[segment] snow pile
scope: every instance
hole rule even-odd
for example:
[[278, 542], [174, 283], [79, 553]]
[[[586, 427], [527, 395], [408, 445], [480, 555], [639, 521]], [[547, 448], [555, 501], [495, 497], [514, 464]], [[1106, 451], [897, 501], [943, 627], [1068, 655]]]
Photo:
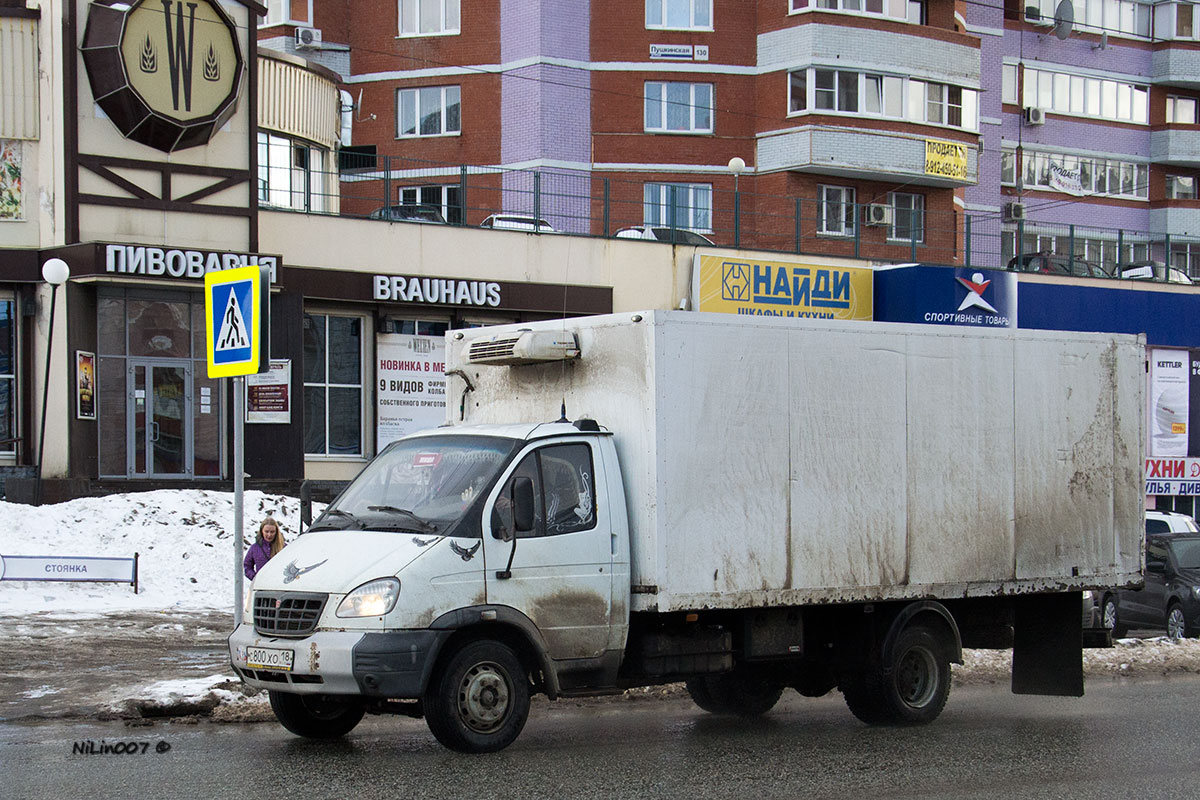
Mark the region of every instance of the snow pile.
[[[1175, 640], [1165, 636], [1147, 638], [1126, 638], [1115, 640], [1112, 648], [1084, 649], [1084, 675], [1088, 679], [1131, 677], [1160, 677], [1175, 674], [1200, 674], [1200, 640], [1194, 639]], [[979, 650], [963, 649], [964, 664], [952, 666], [955, 684], [1008, 683], [1011, 677], [1012, 650]]]
[[[233, 493], [199, 490], [163, 490], [88, 498], [39, 507], [0, 502], [0, 555], [107, 557], [139, 558], [139, 590], [136, 595], [130, 585], [115, 583], [0, 581], [0, 615], [20, 616], [38, 612], [51, 612], [73, 620], [117, 611], [230, 610], [234, 599]], [[272, 516], [279, 522], [287, 540], [295, 536], [300, 524], [300, 502], [296, 498], [253, 491], [244, 492], [244, 548], [250, 547], [262, 518]], [[314, 504], [314, 518], [325, 506]]]

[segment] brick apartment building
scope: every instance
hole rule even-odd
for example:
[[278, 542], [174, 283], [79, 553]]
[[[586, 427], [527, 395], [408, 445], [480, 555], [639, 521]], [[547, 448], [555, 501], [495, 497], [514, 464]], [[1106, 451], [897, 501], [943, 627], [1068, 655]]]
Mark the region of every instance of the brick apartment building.
[[[1070, 253], [1106, 266], [1152, 258], [1200, 272], [1200, 186], [1200, 134], [1196, 113], [1200, 71], [1199, 7], [1186, 2], [1142, 3], [1126, 0], [1007, 0], [976, 2], [944, 0], [644, 0], [567, 4], [524, 0], [297, 0], [270, 4], [259, 42], [320, 61], [341, 73], [355, 102], [354, 143], [388, 160], [387, 202], [433, 202], [453, 220], [475, 224], [493, 210], [532, 212], [532, 171], [538, 172], [540, 213], [561, 229], [599, 234], [630, 224], [668, 224], [674, 200], [675, 222], [729, 244], [736, 231], [754, 228], [753, 246], [855, 256], [886, 261], [906, 257], [960, 264], [969, 241], [971, 263], [1002, 267], [1017, 251]], [[343, 184], [343, 209], [354, 210], [356, 185]], [[459, 178], [463, 167], [514, 170]], [[379, 205], [384, 197], [374, 185], [359, 203]], [[736, 156], [747, 163], [737, 179], [727, 164]]]
[[[913, 0], [841, 0], [841, 10], [799, 0], [749, 3], [732, 0], [629, 0], [607, 4], [485, 0], [406, 0], [399, 2], [315, 0], [273, 4], [259, 32], [260, 44], [301, 54], [339, 71], [356, 106], [352, 142], [389, 159], [390, 201], [439, 204], [452, 222], [465, 206], [469, 225], [498, 210], [529, 212], [531, 170], [539, 172], [541, 215], [562, 231], [601, 233], [636, 224], [676, 224], [730, 243], [736, 227], [754, 228], [758, 245], [787, 250], [797, 233], [824, 253], [890, 260], [907, 259], [913, 242], [949, 261], [959, 258], [964, 189], [977, 181], [979, 141], [980, 36], [965, 30], [966, 3]], [[517, 170], [470, 177], [467, 202], [460, 197], [459, 165]], [[343, 211], [352, 211], [362, 184], [343, 184]], [[951, 152], [950, 160], [927, 159], [927, 148]], [[737, 156], [748, 166], [738, 178], [728, 165]], [[359, 210], [384, 202], [375, 192]], [[741, 219], [733, 221], [735, 182]], [[939, 172], [930, 163], [951, 164]]]

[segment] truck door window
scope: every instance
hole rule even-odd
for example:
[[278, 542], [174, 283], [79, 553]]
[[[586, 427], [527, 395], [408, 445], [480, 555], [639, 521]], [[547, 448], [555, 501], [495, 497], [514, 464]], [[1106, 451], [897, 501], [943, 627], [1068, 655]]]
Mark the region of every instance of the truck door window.
[[547, 534], [551, 535], [586, 530], [595, 526], [595, 516], [593, 470], [589, 447], [582, 443], [546, 447], [539, 451], [545, 497], [546, 521]]
[[493, 528], [512, 534], [513, 524], [510, 501], [513, 479], [520, 476], [529, 477], [533, 482], [535, 498], [535, 522], [533, 530], [515, 533], [518, 538], [526, 538], [577, 532], [595, 527], [594, 474], [589, 447], [585, 444], [550, 445], [527, 455], [516, 468], [503, 488], [494, 508], [492, 522]]

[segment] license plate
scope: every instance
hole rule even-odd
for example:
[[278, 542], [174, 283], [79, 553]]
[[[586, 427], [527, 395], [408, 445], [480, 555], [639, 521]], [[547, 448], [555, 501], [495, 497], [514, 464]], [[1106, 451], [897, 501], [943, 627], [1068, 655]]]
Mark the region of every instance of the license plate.
[[284, 671], [291, 671], [293, 667], [294, 652], [290, 650], [256, 647], [246, 647], [247, 667]]

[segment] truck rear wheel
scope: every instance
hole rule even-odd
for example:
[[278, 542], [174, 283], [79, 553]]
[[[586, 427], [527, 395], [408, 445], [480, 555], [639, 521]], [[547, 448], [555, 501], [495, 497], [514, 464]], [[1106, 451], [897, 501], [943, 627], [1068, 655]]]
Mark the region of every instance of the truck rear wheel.
[[340, 737], [351, 731], [361, 720], [365, 712], [361, 704], [349, 699], [343, 699], [328, 695], [304, 695], [274, 691], [268, 691], [271, 709], [279, 722], [289, 731], [299, 736], [314, 739], [331, 739]]
[[935, 629], [915, 624], [903, 630], [897, 638], [888, 663], [878, 662], [861, 672], [856, 672], [843, 681], [842, 691], [847, 705], [857, 718], [868, 724], [914, 725], [930, 723], [942, 712], [949, 694], [951, 679], [949, 659], [946, 654], [947, 647]]
[[525, 671], [515, 653], [507, 645], [489, 640], [470, 642], [453, 654], [438, 675], [430, 682], [423, 704], [428, 727], [441, 744], [459, 752], [477, 753], [498, 751], [512, 743], [520, 733], [526, 721], [530, 705], [530, 685]]
[[751, 717], [759, 716], [771, 710], [778, 701], [784, 687], [779, 683], [749, 670], [736, 670], [729, 673], [699, 677], [688, 681], [685, 686], [697, 706], [710, 713]]

